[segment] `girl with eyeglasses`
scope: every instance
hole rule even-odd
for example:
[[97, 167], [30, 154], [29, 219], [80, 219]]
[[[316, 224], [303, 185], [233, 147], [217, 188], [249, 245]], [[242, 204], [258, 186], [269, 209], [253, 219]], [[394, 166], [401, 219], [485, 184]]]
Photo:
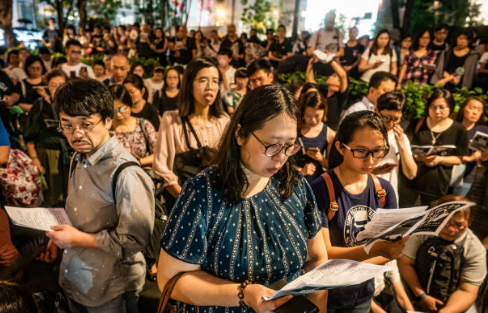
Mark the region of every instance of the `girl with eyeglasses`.
[[[412, 149], [418, 168], [417, 176], [411, 181], [400, 172], [399, 181], [399, 191], [400, 207], [409, 207], [415, 205], [419, 197], [422, 205], [429, 205], [434, 201], [447, 194], [453, 170], [453, 166], [461, 164], [464, 156], [468, 155], [468, 138], [466, 129], [458, 122], [449, 117], [454, 110], [455, 103], [451, 93], [447, 90], [440, 89], [433, 92], [426, 105], [424, 115], [421, 119], [412, 121], [406, 132], [410, 139]], [[418, 146], [435, 147], [436, 151], [426, 153], [419, 150]]]
[[[327, 260], [321, 229], [320, 214], [315, 204], [313, 193], [305, 179], [294, 169], [291, 157], [300, 149], [297, 140], [300, 111], [291, 94], [281, 85], [266, 85], [247, 93], [234, 115], [220, 143], [216, 164], [206, 169], [185, 184], [169, 218], [168, 226], [161, 240], [161, 249], [158, 271], [158, 283], [161, 290], [173, 276], [180, 272], [187, 272], [178, 281], [171, 297], [177, 301], [177, 312], [195, 312], [198, 304], [200, 312], [272, 312], [292, 297], [288, 296], [266, 302], [262, 298], [275, 292], [268, 287], [282, 278], [289, 282], [301, 275], [302, 270], [309, 270]], [[306, 296], [325, 313], [327, 290]]]
[[[368, 255], [365, 251], [363, 243], [356, 239], [357, 234], [363, 230], [374, 214], [377, 208], [398, 208], [395, 193], [389, 182], [370, 174], [382, 158], [386, 156], [389, 150], [388, 137], [383, 121], [377, 114], [369, 111], [358, 111], [346, 116], [340, 125], [334, 140], [329, 159], [329, 171], [312, 182], [311, 186], [317, 201], [318, 207], [322, 214], [322, 231], [328, 256], [332, 259], [349, 259], [377, 264], [383, 264], [390, 260], [398, 257], [401, 253], [407, 238], [394, 242], [379, 242], [374, 245]], [[345, 312], [369, 312], [374, 292], [374, 281], [372, 279], [361, 284], [349, 287], [336, 288], [329, 291], [328, 308], [328, 313]]]

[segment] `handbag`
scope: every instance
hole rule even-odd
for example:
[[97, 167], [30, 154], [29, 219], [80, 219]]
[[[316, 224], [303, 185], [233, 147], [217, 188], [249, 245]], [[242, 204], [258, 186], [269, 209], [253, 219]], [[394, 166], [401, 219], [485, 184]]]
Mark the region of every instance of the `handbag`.
[[[218, 151], [217, 149], [202, 145], [188, 117], [182, 117], [182, 125], [186, 143], [189, 148], [189, 151], [176, 154], [174, 162], [174, 172], [178, 177], [180, 185], [183, 185], [186, 180], [195, 176], [203, 169], [213, 164], [215, 156], [216, 156]], [[191, 132], [196, 139], [198, 148], [196, 149], [191, 147], [186, 124], [188, 124]]]
[[[172, 277], [166, 284], [161, 294], [161, 295], [158, 307], [157, 313], [171, 313], [176, 312], [170, 307], [169, 303], [169, 300], [175, 286], [178, 280], [182, 275], [186, 273], [187, 272], [179, 272], [179, 273]], [[196, 313], [199, 313], [199, 306], [196, 306]]]
[[17, 149], [12, 149], [10, 152], [9, 160], [5, 168], [0, 168], [0, 184], [3, 201], [6, 205], [24, 207], [35, 207], [40, 205], [43, 201], [43, 197], [40, 176], [36, 167], [32, 160], [23, 152]]

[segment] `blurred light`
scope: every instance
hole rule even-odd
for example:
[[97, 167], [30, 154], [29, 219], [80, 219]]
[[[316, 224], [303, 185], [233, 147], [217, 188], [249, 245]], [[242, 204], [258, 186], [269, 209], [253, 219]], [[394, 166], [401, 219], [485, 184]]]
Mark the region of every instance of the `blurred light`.
[[277, 16], [278, 14], [279, 16], [279, 11], [275, 9], [274, 11], [273, 9], [273, 14]]
[[221, 9], [217, 9], [216, 12], [217, 17], [221, 19], [224, 19], [225, 17], [225, 12]]

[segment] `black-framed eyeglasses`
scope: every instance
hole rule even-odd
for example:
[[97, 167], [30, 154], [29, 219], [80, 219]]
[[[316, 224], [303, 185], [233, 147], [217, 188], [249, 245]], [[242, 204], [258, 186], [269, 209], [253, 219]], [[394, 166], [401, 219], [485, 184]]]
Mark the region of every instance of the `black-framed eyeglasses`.
[[373, 158], [378, 159], [384, 158], [388, 153], [390, 149], [386, 148], [373, 150], [365, 149], [353, 149], [346, 145], [346, 144], [342, 143], [341, 145], [352, 152], [354, 158], [364, 159], [368, 157], [371, 154]]
[[392, 122], [396, 124], [400, 123], [401, 119], [401, 117], [394, 118], [389, 116], [385, 116], [381, 115], [382, 120], [383, 118], [384, 123], [387, 123]]
[[295, 154], [300, 150], [301, 146], [297, 143], [291, 144], [292, 145], [278, 144], [265, 145], [254, 133], [251, 133], [258, 141], [259, 142], [264, 146], [265, 150], [264, 154], [269, 157], [272, 157], [278, 154], [282, 151], [284, 150], [284, 154], [287, 156], [291, 156]]

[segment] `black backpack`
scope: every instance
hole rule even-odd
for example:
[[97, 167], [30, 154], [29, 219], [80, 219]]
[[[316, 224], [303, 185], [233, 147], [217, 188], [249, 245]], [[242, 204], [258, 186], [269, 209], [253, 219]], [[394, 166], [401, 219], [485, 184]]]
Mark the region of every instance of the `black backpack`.
[[465, 238], [459, 245], [436, 236], [429, 238], [421, 244], [417, 252], [414, 266], [421, 285], [427, 294], [446, 303], [449, 298], [459, 286], [461, 278], [461, 273], [464, 261], [464, 246]]

